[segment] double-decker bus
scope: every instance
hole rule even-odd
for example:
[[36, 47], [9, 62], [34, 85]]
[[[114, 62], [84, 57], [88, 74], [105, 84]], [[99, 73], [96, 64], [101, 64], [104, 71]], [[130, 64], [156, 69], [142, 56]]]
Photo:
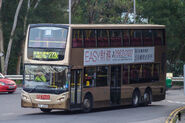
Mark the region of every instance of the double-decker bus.
[[83, 110], [84, 112], [88, 112], [95, 108], [115, 106], [132, 104], [133, 106], [146, 105], [150, 104], [154, 101], [159, 101], [165, 99], [165, 61], [166, 52], [165, 49], [165, 25], [133, 24], [129, 25], [121, 24], [73, 24], [69, 25], [61, 24], [31, 24], [28, 28], [25, 45], [24, 58], [24, 75], [23, 88], [21, 96], [21, 106], [27, 108], [39, 108], [44, 112], [49, 112], [53, 109], [72, 110]]

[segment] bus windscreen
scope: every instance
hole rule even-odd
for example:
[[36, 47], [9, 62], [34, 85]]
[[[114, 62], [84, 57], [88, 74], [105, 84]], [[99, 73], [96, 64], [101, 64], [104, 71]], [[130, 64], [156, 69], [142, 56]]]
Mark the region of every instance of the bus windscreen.
[[35, 27], [30, 29], [29, 38], [29, 47], [46, 48], [65, 48], [67, 37], [67, 32], [68, 30], [64, 28], [54, 27]]
[[50, 61], [63, 60], [65, 52], [66, 43], [67, 41], [68, 29], [60, 27], [50, 27], [44, 26], [46, 27], [40, 26], [42, 27], [31, 27], [29, 31], [28, 46], [28, 58], [36, 60]]

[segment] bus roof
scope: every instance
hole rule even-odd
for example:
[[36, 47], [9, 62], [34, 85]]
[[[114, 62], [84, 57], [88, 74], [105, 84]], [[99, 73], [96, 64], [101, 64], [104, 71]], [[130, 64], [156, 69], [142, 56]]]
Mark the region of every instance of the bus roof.
[[88, 29], [86, 28], [91, 29], [103, 29], [101, 28], [106, 29], [111, 29], [109, 28], [114, 29], [114, 28], [117, 29], [164, 29], [165, 27], [165, 25], [161, 25], [147, 24], [73, 24], [69, 25], [69, 26], [75, 29], [80, 29], [78, 28], [84, 29]]
[[52, 23], [48, 24], [47, 23], [43, 24], [30, 24], [31, 27], [36, 26], [59, 26], [70, 27], [76, 29], [164, 29], [165, 27], [165, 25], [149, 24], [50, 24]]

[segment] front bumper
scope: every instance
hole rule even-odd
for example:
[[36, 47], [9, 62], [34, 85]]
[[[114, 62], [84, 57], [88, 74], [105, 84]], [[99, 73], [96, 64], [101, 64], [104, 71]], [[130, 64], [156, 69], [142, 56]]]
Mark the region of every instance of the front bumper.
[[0, 86], [0, 92], [12, 92], [16, 91], [16, 87], [17, 89], [16, 85], [3, 85], [5, 86]]
[[[61, 101], [57, 99], [60, 99], [63, 94], [55, 95], [57, 94], [47, 94], [50, 95], [50, 100], [43, 100], [35, 98], [37, 97], [37, 94], [42, 95], [39, 93], [28, 93], [24, 91], [22, 91], [21, 98], [21, 107], [28, 108], [41, 108], [56, 109], [68, 110], [69, 108], [69, 99], [68, 92], [64, 93], [66, 94], [66, 97]], [[48, 107], [40, 107], [40, 105], [45, 105]]]

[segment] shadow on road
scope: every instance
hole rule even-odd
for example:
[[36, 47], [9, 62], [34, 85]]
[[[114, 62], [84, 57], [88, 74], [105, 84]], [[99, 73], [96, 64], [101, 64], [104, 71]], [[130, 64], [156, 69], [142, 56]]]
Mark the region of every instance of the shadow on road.
[[63, 111], [53, 110], [53, 111], [49, 113], [45, 113], [41, 112], [37, 113], [25, 114], [26, 115], [75, 115], [84, 114], [88, 114], [100, 112], [113, 111], [118, 110], [131, 109], [136, 108], [134, 109], [138, 108], [142, 108], [146, 107], [150, 108], [148, 107], [152, 108], [156, 107], [161, 108], [165, 106], [163, 105], [154, 105], [144, 106], [134, 107], [130, 105], [126, 105], [128, 106], [118, 106], [112, 107], [100, 108], [94, 109], [90, 112], [89, 113], [85, 113], [80, 110], [74, 111]]

